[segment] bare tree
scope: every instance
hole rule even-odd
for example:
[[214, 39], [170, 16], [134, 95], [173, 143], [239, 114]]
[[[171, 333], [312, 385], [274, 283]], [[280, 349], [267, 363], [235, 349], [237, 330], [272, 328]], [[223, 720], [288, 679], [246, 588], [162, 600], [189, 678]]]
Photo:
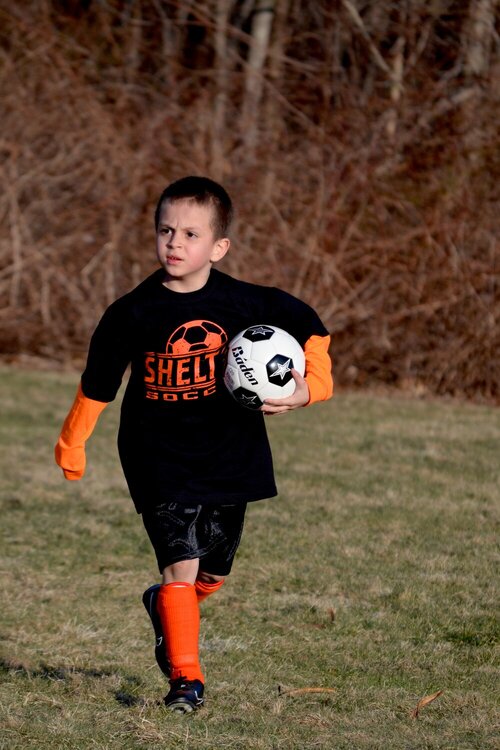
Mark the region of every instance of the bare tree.
[[263, 69], [268, 52], [274, 15], [275, 0], [256, 0], [253, 12], [250, 43], [246, 69], [244, 96], [241, 114], [241, 126], [248, 157], [253, 154], [257, 138], [257, 125], [264, 81]]
[[465, 38], [465, 70], [468, 77], [483, 76], [488, 72], [494, 35], [495, 9], [499, 0], [474, 0], [470, 3], [468, 29]]
[[400, 0], [316, 0], [123, 0], [84, 2], [49, 0], [1, 1], [0, 86], [2, 105], [0, 184], [0, 339], [3, 356], [38, 355], [68, 362], [83, 353], [99, 313], [115, 296], [127, 291], [155, 267], [154, 253], [144, 250], [154, 241], [150, 210], [166, 180], [206, 170], [225, 183], [237, 202], [236, 251], [227, 257], [228, 270], [255, 282], [276, 284], [315, 304], [334, 337], [337, 380], [350, 383], [387, 382], [425, 390], [500, 399], [500, 296], [498, 292], [499, 227], [498, 70], [497, 0]]
[[228, 98], [228, 71], [229, 67], [228, 34], [228, 25], [229, 15], [233, 4], [233, 0], [216, 0], [214, 50], [215, 48], [215, 77], [216, 87], [214, 105], [214, 113], [212, 126], [211, 149], [211, 170], [216, 179], [222, 179], [224, 175], [224, 142], [226, 127], [226, 113]]
[[[469, 13], [465, 28], [463, 43], [465, 60], [464, 65], [468, 86], [473, 95], [462, 106], [463, 136], [464, 150], [470, 160], [477, 164], [482, 160], [482, 156], [485, 132], [491, 127], [490, 123], [484, 121], [484, 115], [479, 103], [482, 99], [490, 98], [499, 102], [498, 91], [498, 81], [493, 78], [489, 78], [492, 48], [495, 40], [495, 9], [499, 0], [470, 0]], [[498, 37], [495, 43], [498, 49]]]

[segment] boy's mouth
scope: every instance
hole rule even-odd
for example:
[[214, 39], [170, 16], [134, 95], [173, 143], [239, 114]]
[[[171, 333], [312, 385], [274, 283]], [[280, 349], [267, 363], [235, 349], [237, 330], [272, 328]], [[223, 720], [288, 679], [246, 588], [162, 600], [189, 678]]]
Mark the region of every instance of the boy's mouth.
[[167, 255], [166, 258], [167, 262], [170, 263], [176, 263], [181, 262], [182, 259], [177, 256], [173, 255]]

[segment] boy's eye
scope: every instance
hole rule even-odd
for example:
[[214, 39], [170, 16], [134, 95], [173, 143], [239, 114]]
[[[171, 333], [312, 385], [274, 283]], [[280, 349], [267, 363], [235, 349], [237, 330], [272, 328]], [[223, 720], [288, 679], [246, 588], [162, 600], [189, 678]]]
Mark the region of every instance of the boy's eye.
[[196, 237], [196, 234], [193, 232], [188, 231], [187, 234], [188, 237], [191, 238]]
[[160, 230], [160, 234], [164, 235], [165, 234], [169, 234], [171, 231], [171, 229], [169, 228], [161, 228]]

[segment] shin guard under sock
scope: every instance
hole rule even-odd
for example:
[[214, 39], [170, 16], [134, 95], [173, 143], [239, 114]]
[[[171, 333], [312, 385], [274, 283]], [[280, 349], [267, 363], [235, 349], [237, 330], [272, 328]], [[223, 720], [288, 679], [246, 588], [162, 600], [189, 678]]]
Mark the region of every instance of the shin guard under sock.
[[171, 681], [183, 677], [189, 680], [197, 680], [204, 681], [199, 662], [199, 626], [200, 620], [198, 602], [194, 585], [186, 582], [175, 582], [161, 586], [158, 594], [157, 609], [165, 636], [168, 656], [171, 667]]
[[195, 589], [197, 597], [198, 603], [200, 603], [208, 597], [220, 589], [224, 582], [224, 579], [217, 582], [211, 583], [207, 583], [197, 579], [195, 582]]

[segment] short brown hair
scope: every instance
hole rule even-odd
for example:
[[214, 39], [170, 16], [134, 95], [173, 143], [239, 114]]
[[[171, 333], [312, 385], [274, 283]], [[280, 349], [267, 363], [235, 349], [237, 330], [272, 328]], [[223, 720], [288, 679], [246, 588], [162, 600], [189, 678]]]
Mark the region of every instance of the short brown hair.
[[227, 236], [233, 217], [233, 208], [231, 199], [225, 189], [214, 181], [206, 177], [188, 176], [171, 183], [161, 194], [155, 212], [155, 230], [158, 230], [162, 209], [165, 202], [169, 201], [173, 202], [185, 199], [192, 200], [199, 205], [212, 207], [213, 211], [212, 227], [214, 232], [215, 239], [220, 239]]

